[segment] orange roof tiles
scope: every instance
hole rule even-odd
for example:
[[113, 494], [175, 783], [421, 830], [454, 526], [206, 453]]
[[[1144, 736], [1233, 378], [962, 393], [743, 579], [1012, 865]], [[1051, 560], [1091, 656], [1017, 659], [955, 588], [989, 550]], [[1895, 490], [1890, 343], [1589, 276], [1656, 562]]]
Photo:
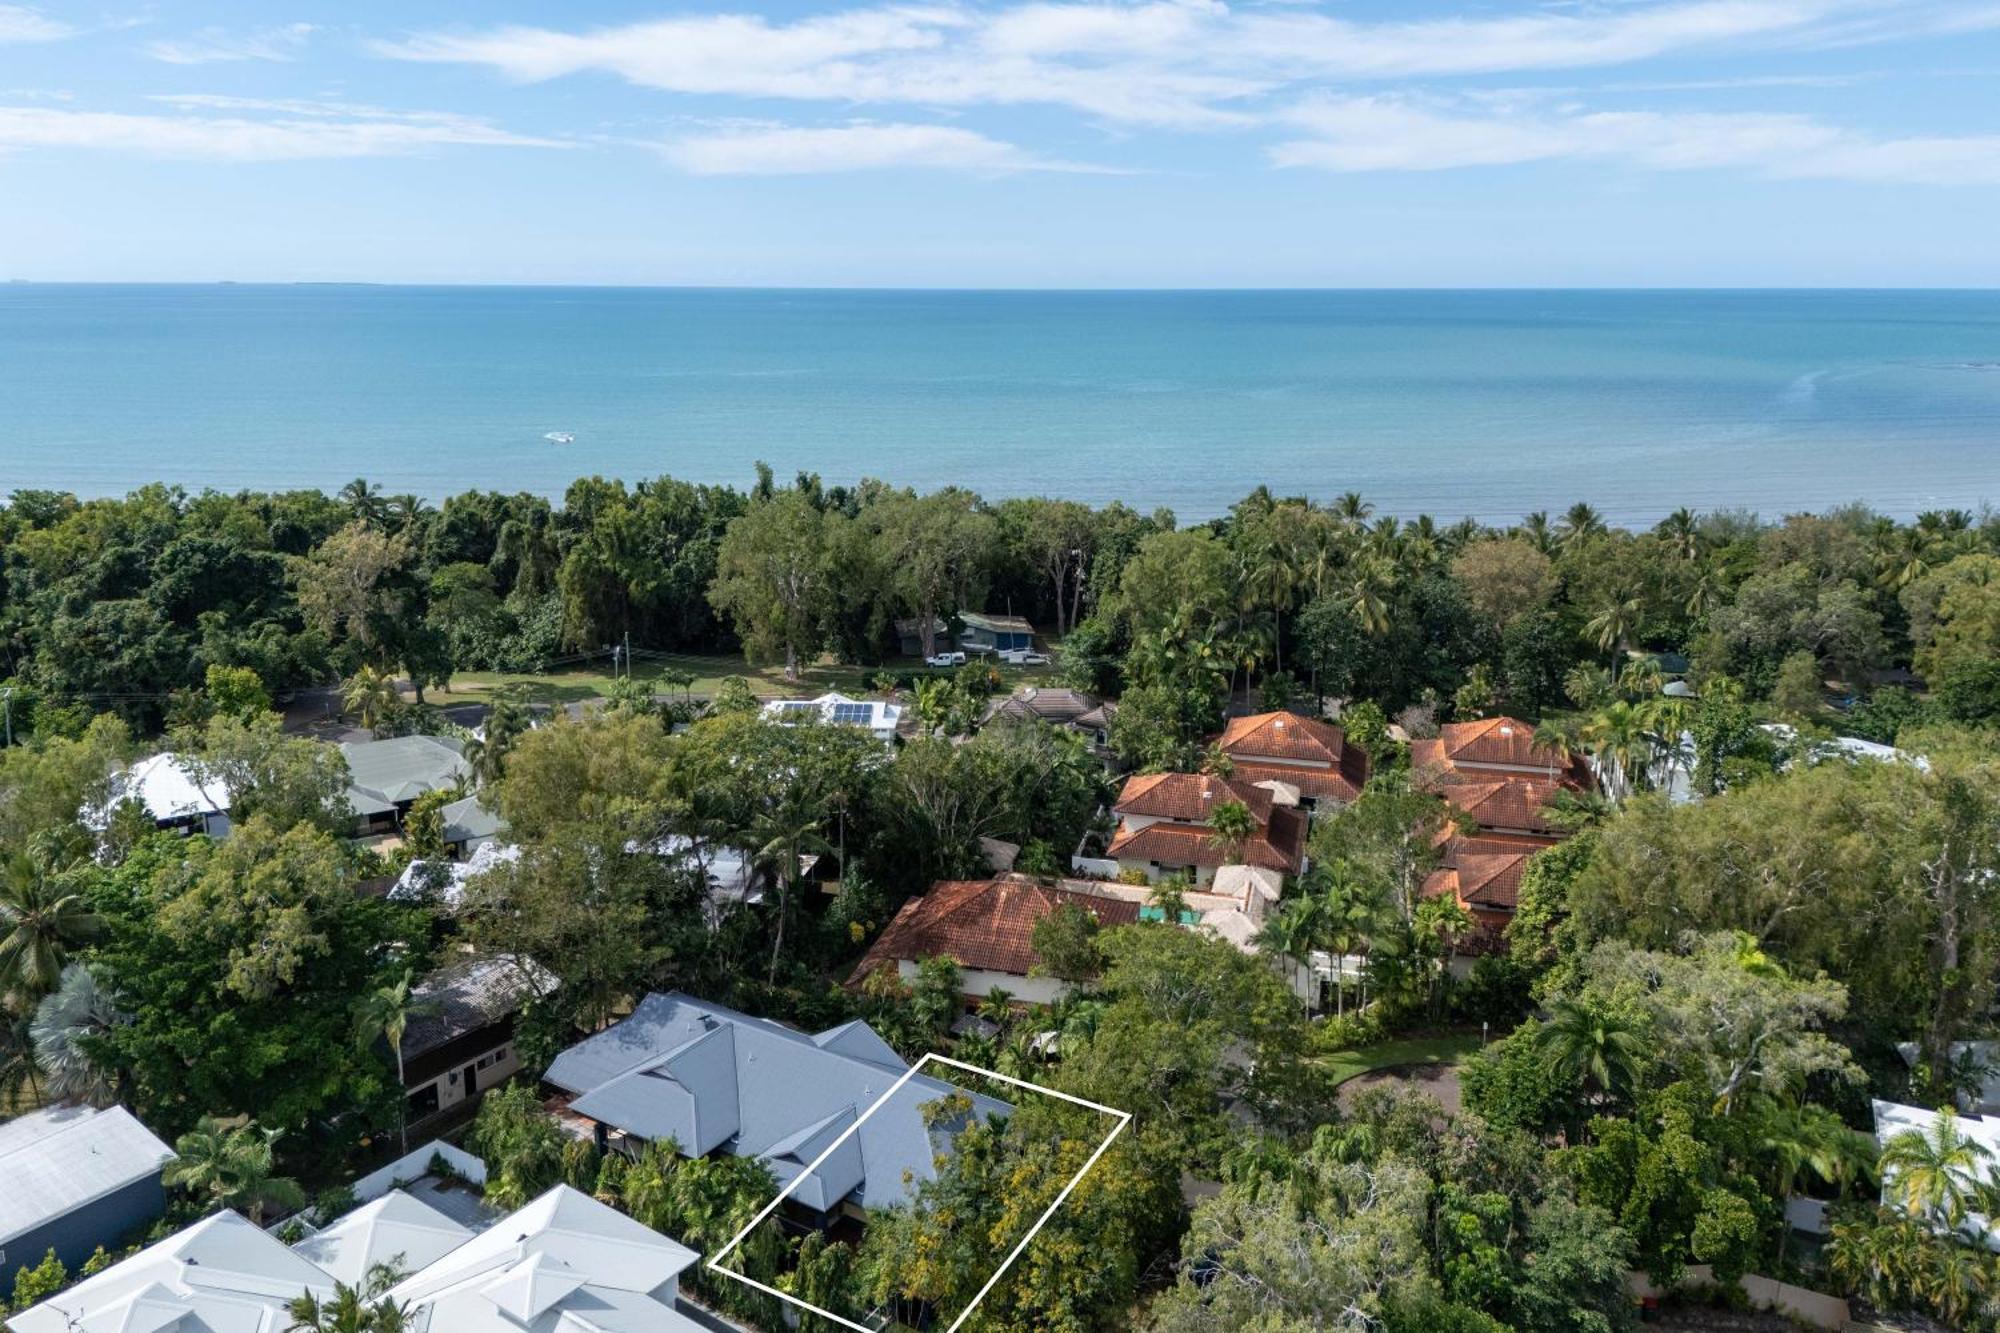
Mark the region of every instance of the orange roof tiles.
[[1168, 866], [1187, 865], [1213, 867], [1237, 862], [1295, 874], [1303, 867], [1304, 819], [1296, 811], [1282, 808], [1272, 810], [1268, 820], [1235, 858], [1227, 856], [1206, 826], [1155, 823], [1136, 829], [1121, 829], [1105, 853], [1113, 860], [1151, 861]]
[[1273, 806], [1273, 793], [1238, 779], [1224, 779], [1205, 774], [1161, 773], [1135, 776], [1127, 780], [1113, 808], [1117, 814], [1205, 822], [1214, 806], [1230, 800], [1242, 801], [1260, 825], [1269, 819]]
[[898, 961], [948, 955], [964, 968], [1027, 976], [1037, 960], [1031, 941], [1035, 924], [1064, 904], [1072, 904], [1089, 911], [1106, 927], [1137, 921], [1138, 903], [1042, 885], [1026, 878], [1009, 876], [990, 880], [937, 882], [927, 893], [908, 900], [850, 974], [849, 985], [886, 966], [893, 968]]

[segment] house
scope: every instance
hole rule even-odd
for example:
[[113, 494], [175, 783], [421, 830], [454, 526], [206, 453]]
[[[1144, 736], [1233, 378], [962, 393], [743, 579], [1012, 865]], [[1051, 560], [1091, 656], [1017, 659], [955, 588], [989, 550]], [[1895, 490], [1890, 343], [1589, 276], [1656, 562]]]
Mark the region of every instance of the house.
[[678, 1277], [700, 1259], [693, 1251], [566, 1185], [560, 1185], [477, 1233], [401, 1190], [387, 1194], [291, 1247], [232, 1212], [219, 1212], [10, 1319], [16, 1333], [276, 1333], [294, 1326], [287, 1308], [302, 1293], [329, 1301], [338, 1283], [356, 1286], [385, 1264], [406, 1274], [383, 1297], [406, 1310], [414, 1333], [697, 1333], [705, 1327], [679, 1310]]
[[1002, 699], [989, 703], [979, 720], [982, 727], [998, 720], [1039, 721], [1079, 732], [1100, 754], [1107, 749], [1109, 728], [1117, 710], [1117, 704], [1085, 692], [1066, 688], [1027, 686]]
[[810, 699], [773, 700], [763, 705], [762, 712], [765, 719], [790, 722], [814, 717], [827, 724], [863, 727], [885, 745], [893, 742], [904, 711], [901, 705], [878, 700], [856, 700], [835, 691]]
[[1469, 954], [1496, 952], [1504, 948], [1504, 930], [1517, 909], [1520, 882], [1530, 856], [1567, 838], [1571, 828], [1552, 815], [1551, 808], [1563, 794], [1592, 791], [1595, 782], [1586, 762], [1535, 742], [1532, 726], [1505, 716], [1443, 726], [1439, 736], [1411, 742], [1413, 780], [1444, 798], [1465, 827], [1443, 832], [1443, 859], [1422, 888], [1425, 896], [1453, 895], [1480, 926], [1476, 937], [1460, 944]]
[[0, 1124], [0, 1290], [11, 1291], [17, 1269], [38, 1264], [51, 1249], [73, 1271], [101, 1245], [111, 1248], [161, 1215], [166, 1204], [160, 1171], [175, 1154], [122, 1106], [100, 1110], [72, 1105], [33, 1111]]
[[568, 1185], [559, 1185], [392, 1287], [388, 1299], [411, 1306], [413, 1333], [701, 1333], [707, 1328], [678, 1309], [678, 1277], [701, 1260], [699, 1254]]
[[472, 879], [497, 866], [517, 861], [521, 854], [518, 844], [488, 842], [475, 847], [465, 860], [419, 859], [410, 861], [386, 895], [393, 901], [432, 901], [446, 909], [457, 909]]
[[417, 1011], [407, 1022], [401, 1041], [401, 1058], [408, 1105], [408, 1125], [416, 1126], [471, 1107], [482, 1093], [512, 1077], [521, 1067], [513, 1039], [519, 1014], [529, 1001], [556, 988], [556, 978], [531, 960], [495, 955], [467, 955], [449, 962], [424, 978], [411, 995]]
[[1065, 904], [1090, 912], [1103, 927], [1132, 923], [1139, 918], [1139, 903], [1060, 887], [1048, 887], [1028, 877], [1008, 875], [986, 880], [937, 882], [929, 891], [907, 901], [850, 974], [848, 985], [857, 986], [875, 972], [890, 968], [906, 981], [915, 977], [920, 959], [948, 956], [961, 968], [963, 994], [976, 1002], [997, 986], [1028, 1003], [1048, 1004], [1060, 999], [1069, 987], [1059, 979], [1031, 975], [1038, 960], [1031, 941], [1035, 925]]
[[305, 1292], [325, 1300], [333, 1295], [334, 1281], [326, 1272], [235, 1212], [223, 1211], [210, 1216], [9, 1319], [13, 1333], [141, 1333], [279, 1333], [291, 1326], [287, 1306]]
[[1343, 730], [1330, 723], [1285, 710], [1232, 719], [1213, 743], [1232, 760], [1234, 780], [1255, 785], [1277, 782], [1298, 789], [1298, 804], [1309, 812], [1321, 805], [1346, 805], [1356, 799], [1369, 776], [1369, 760], [1365, 751], [1346, 742]]
[[[1305, 818], [1294, 806], [1296, 791], [1273, 791], [1269, 787], [1205, 774], [1169, 773], [1134, 776], [1127, 780], [1112, 810], [1119, 824], [1105, 855], [1124, 871], [1139, 871], [1150, 881], [1178, 874], [1190, 874], [1197, 885], [1208, 883], [1221, 866], [1241, 863], [1296, 876], [1304, 870]], [[1219, 844], [1210, 823], [1212, 809], [1231, 800], [1247, 806], [1255, 828], [1240, 850]]]
[[440, 812], [443, 824], [443, 839], [453, 858], [464, 859], [482, 847], [493, 842], [507, 831], [507, 823], [497, 812], [487, 807], [478, 793], [443, 806]]
[[1024, 618], [1011, 615], [993, 615], [971, 612], [961, 612], [958, 617], [962, 624], [959, 640], [960, 647], [967, 652], [985, 653], [1033, 649], [1034, 627]]
[[[857, 1021], [811, 1035], [675, 993], [648, 995], [629, 1017], [567, 1049], [552, 1063], [543, 1080], [567, 1094], [567, 1114], [589, 1124], [604, 1147], [630, 1152], [640, 1143], [671, 1138], [689, 1157], [725, 1152], [763, 1162], [782, 1185], [799, 1182], [789, 1201], [817, 1219], [840, 1213], [859, 1218], [868, 1206], [885, 1207], [909, 1199], [916, 1183], [935, 1178], [937, 1156], [949, 1150], [960, 1124], [927, 1125], [924, 1108], [962, 1090], [931, 1077], [913, 1076], [887, 1102], [860, 1120], [910, 1068], [867, 1024]], [[861, 1125], [817, 1171], [802, 1179], [806, 1167], [858, 1120]], [[974, 1115], [1010, 1114], [1008, 1104], [971, 1091]]]
[[412, 803], [427, 793], [471, 784], [473, 773], [463, 754], [463, 744], [454, 738], [414, 735], [343, 743], [339, 747], [348, 764], [350, 777], [348, 797], [362, 836], [395, 832]]
[[937, 650], [937, 646], [949, 633], [948, 624], [941, 618], [933, 617], [931, 624], [931, 633], [928, 645], [923, 635], [923, 623], [919, 616], [895, 619], [893, 627], [897, 637], [899, 652], [906, 657], [926, 656]]
[[137, 801], [159, 829], [222, 838], [230, 829], [229, 810], [233, 800], [226, 784], [212, 774], [203, 774], [195, 763], [170, 751], [142, 758], [113, 776], [105, 802], [82, 812], [85, 824], [100, 831], [109, 825], [112, 810], [123, 801]]

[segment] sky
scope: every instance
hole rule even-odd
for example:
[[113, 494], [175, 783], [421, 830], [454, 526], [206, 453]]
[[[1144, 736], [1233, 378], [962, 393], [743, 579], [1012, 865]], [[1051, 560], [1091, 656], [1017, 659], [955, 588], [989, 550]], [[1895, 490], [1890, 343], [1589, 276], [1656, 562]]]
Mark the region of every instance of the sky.
[[559, 5], [294, 0], [0, 4], [0, 279], [67, 281], [320, 281], [949, 287], [2000, 286], [2000, 0], [1241, 0], [745, 3], [741, 0], [575, 0]]

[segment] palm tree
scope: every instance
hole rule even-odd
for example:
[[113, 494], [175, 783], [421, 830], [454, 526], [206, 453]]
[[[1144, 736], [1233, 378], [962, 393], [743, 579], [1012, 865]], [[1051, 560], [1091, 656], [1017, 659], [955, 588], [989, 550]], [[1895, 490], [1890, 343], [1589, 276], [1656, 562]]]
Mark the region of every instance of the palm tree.
[[1016, 1017], [1013, 994], [998, 985], [991, 987], [978, 1007], [977, 1016], [992, 1023], [1004, 1033], [1013, 1023]]
[[1560, 544], [1566, 548], [1574, 546], [1586, 539], [1605, 532], [1606, 526], [1600, 514], [1590, 504], [1579, 502], [1570, 507], [1563, 516], [1558, 531]]
[[[406, 1084], [404, 1055], [402, 1045], [408, 1024], [412, 1019], [435, 1012], [438, 1006], [433, 1001], [417, 998], [413, 991], [413, 970], [406, 968], [394, 982], [375, 987], [364, 993], [355, 1005], [354, 1024], [356, 1044], [364, 1050], [379, 1039], [386, 1041], [394, 1057], [399, 1089]], [[403, 1108], [399, 1128], [403, 1148], [407, 1153], [407, 1099], [401, 1099]]]
[[92, 1058], [81, 1042], [106, 1032], [124, 1020], [110, 993], [100, 987], [94, 974], [79, 962], [64, 967], [58, 986], [41, 1000], [29, 1024], [35, 1061], [46, 1077], [48, 1095], [56, 1100], [81, 1102], [106, 1107], [116, 1099], [116, 1080]]
[[1683, 507], [1672, 512], [1656, 526], [1656, 532], [1679, 558], [1690, 563], [1700, 555], [1703, 543], [1697, 516], [1689, 508]]
[[1363, 499], [1359, 492], [1351, 491], [1344, 493], [1333, 502], [1330, 511], [1343, 527], [1359, 530], [1373, 512], [1373, 505]]
[[261, 1225], [267, 1204], [292, 1209], [303, 1205], [304, 1195], [296, 1181], [274, 1174], [274, 1146], [282, 1131], [258, 1129], [253, 1122], [231, 1127], [212, 1117], [204, 1117], [193, 1130], [179, 1137], [175, 1145], [177, 1157], [164, 1168], [163, 1181], [170, 1186], [180, 1186], [220, 1207], [242, 1209], [253, 1224]]
[[1535, 511], [1526, 515], [1518, 531], [1543, 555], [1552, 555], [1556, 547], [1555, 535], [1546, 511]]
[[1922, 1220], [1941, 1218], [1954, 1229], [1961, 1223], [1986, 1173], [1983, 1169], [1990, 1159], [1988, 1149], [1959, 1131], [1956, 1112], [1948, 1106], [1940, 1111], [1928, 1131], [1912, 1129], [1895, 1134], [1882, 1147], [1878, 1164], [1887, 1190], [1906, 1214]]
[[42, 1100], [41, 1071], [36, 1058], [29, 1016], [11, 1014], [4, 1006], [0, 1006], [0, 1113], [10, 1114], [31, 1109]]
[[103, 920], [87, 906], [84, 896], [61, 875], [49, 875], [43, 863], [22, 854], [9, 860], [4, 878], [0, 878], [0, 994], [19, 990], [32, 1000], [55, 988], [72, 950], [102, 934]]
[[482, 729], [483, 735], [468, 742], [464, 752], [476, 780], [483, 786], [497, 780], [503, 772], [506, 757], [518, 736], [528, 729], [528, 716], [519, 699], [510, 693], [496, 696], [487, 713]]
[[337, 496], [349, 509], [355, 518], [372, 525], [381, 525], [388, 514], [388, 506], [382, 495], [379, 487], [370, 483], [364, 478], [358, 478], [343, 487]]
[[289, 1304], [287, 1333], [407, 1333], [415, 1327], [408, 1305], [398, 1303], [381, 1294], [391, 1282], [379, 1285], [379, 1279], [372, 1276], [362, 1288], [336, 1282], [333, 1296], [323, 1301], [308, 1291], [297, 1297]]
[[362, 665], [342, 686], [343, 707], [356, 714], [360, 725], [372, 731], [401, 701], [393, 676], [371, 665]]
[[801, 859], [808, 854], [829, 854], [834, 850], [819, 832], [824, 816], [809, 806], [807, 797], [796, 787], [787, 792], [779, 804], [758, 825], [755, 836], [758, 844], [755, 862], [776, 869], [779, 886], [779, 909], [767, 982], [773, 984], [782, 949], [787, 919], [791, 909]]
[[1609, 653], [1615, 678], [1625, 646], [1637, 628], [1642, 610], [1640, 598], [1614, 596], [1599, 608], [1585, 624], [1585, 633], [1592, 638], [1599, 650]]
[[1349, 606], [1366, 631], [1378, 635], [1386, 633], [1390, 625], [1387, 595], [1394, 583], [1394, 566], [1388, 558], [1378, 555], [1369, 555], [1351, 567], [1352, 576], [1348, 591]]
[[1645, 1048], [1644, 1036], [1629, 1020], [1568, 998], [1552, 1004], [1549, 1017], [1536, 1032], [1535, 1045], [1559, 1078], [1590, 1083], [1606, 1096], [1621, 1096], [1635, 1085]]
[[1234, 864], [1239, 861], [1248, 842], [1257, 834], [1257, 823], [1247, 804], [1239, 799], [1228, 799], [1217, 803], [1209, 813], [1210, 843], [1222, 852], [1227, 863]]
[[1601, 772], [1608, 780], [1609, 794], [1614, 802], [1620, 801], [1645, 780], [1649, 772], [1654, 752], [1653, 738], [1647, 730], [1643, 710], [1623, 699], [1609, 704], [1583, 724], [1579, 736]]
[[1257, 940], [1260, 951], [1290, 960], [1300, 972], [1309, 967], [1311, 954], [1319, 945], [1323, 932], [1326, 903], [1322, 895], [1310, 893], [1285, 901], [1266, 919]]

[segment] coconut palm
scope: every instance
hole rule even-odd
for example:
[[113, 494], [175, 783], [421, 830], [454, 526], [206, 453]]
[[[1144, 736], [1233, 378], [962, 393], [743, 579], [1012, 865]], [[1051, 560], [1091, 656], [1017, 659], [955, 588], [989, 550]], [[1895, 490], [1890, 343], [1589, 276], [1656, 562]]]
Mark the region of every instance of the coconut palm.
[[341, 488], [337, 498], [347, 506], [356, 519], [377, 526], [382, 524], [388, 513], [388, 506], [382, 495], [380, 488], [363, 478], [358, 478]]
[[1580, 727], [1579, 738], [1607, 781], [1607, 793], [1615, 801], [1622, 801], [1649, 773], [1655, 747], [1653, 737], [1647, 729], [1645, 711], [1627, 701], [1616, 700], [1592, 716]]
[[98, 1106], [109, 1106], [117, 1096], [116, 1079], [91, 1057], [83, 1042], [104, 1033], [126, 1019], [117, 1009], [113, 996], [99, 985], [95, 975], [84, 965], [72, 962], [64, 968], [58, 986], [41, 1000], [28, 1026], [35, 1061], [45, 1077], [47, 1094], [56, 1100], [82, 1102]]
[[802, 860], [808, 854], [829, 854], [834, 850], [820, 833], [824, 815], [810, 806], [808, 796], [795, 788], [756, 826], [756, 863], [776, 870], [779, 888], [778, 914], [767, 981], [773, 985]]
[[304, 1203], [303, 1193], [295, 1180], [275, 1174], [275, 1144], [282, 1132], [258, 1129], [252, 1122], [232, 1127], [206, 1116], [193, 1129], [175, 1141], [176, 1159], [165, 1166], [162, 1179], [167, 1185], [181, 1187], [217, 1206], [243, 1210], [254, 1224], [261, 1225], [267, 1205], [296, 1209]]
[[1637, 629], [1642, 611], [1640, 598], [1614, 596], [1598, 608], [1585, 625], [1585, 632], [1600, 650], [1609, 654], [1615, 677], [1626, 645]]
[[1394, 565], [1388, 558], [1378, 555], [1369, 555], [1350, 567], [1351, 578], [1347, 597], [1349, 608], [1369, 634], [1385, 634], [1391, 625], [1387, 598], [1395, 580]]
[[45, 862], [22, 854], [10, 859], [0, 880], [0, 994], [18, 992], [33, 1000], [55, 988], [72, 951], [102, 934], [103, 920], [89, 908], [82, 893], [64, 875], [48, 873]]
[[1589, 538], [1604, 533], [1607, 529], [1602, 517], [1590, 504], [1579, 502], [1574, 504], [1565, 512], [1558, 529], [1559, 542], [1565, 548], [1572, 547]]
[[1222, 853], [1227, 863], [1234, 864], [1239, 862], [1247, 845], [1256, 834], [1258, 825], [1247, 804], [1241, 800], [1229, 799], [1217, 803], [1209, 813], [1210, 843]]
[[1684, 561], [1692, 562], [1702, 553], [1703, 542], [1698, 519], [1692, 510], [1682, 507], [1672, 512], [1656, 526], [1655, 530], [1674, 554]]
[[[396, 980], [370, 989], [356, 1002], [354, 1013], [354, 1033], [357, 1045], [366, 1050], [378, 1039], [386, 1041], [394, 1057], [399, 1088], [406, 1084], [405, 1065], [402, 1045], [409, 1021], [437, 1011], [437, 1003], [415, 996], [413, 970], [406, 968]], [[403, 1149], [407, 1152], [407, 1103], [405, 1099], [400, 1131]]]
[[1546, 511], [1534, 511], [1526, 516], [1517, 531], [1544, 555], [1552, 555], [1556, 548], [1555, 534]]
[[1917, 1219], [1940, 1218], [1956, 1229], [1988, 1173], [1989, 1150], [1960, 1131], [1955, 1110], [1944, 1107], [1927, 1130], [1909, 1129], [1892, 1136], [1883, 1146], [1878, 1161], [1886, 1192], [1904, 1212]]
[[393, 676], [373, 666], [363, 664], [342, 686], [343, 707], [355, 714], [361, 726], [372, 731], [401, 701]]
[[1373, 505], [1365, 500], [1358, 492], [1348, 491], [1337, 498], [1330, 507], [1330, 512], [1341, 525], [1350, 529], [1359, 529], [1373, 512]]
[[415, 1327], [410, 1308], [381, 1294], [394, 1280], [384, 1283], [372, 1273], [359, 1288], [336, 1282], [332, 1296], [323, 1300], [308, 1291], [293, 1299], [288, 1308], [287, 1333], [407, 1333]]
[[1556, 1001], [1535, 1036], [1535, 1045], [1558, 1078], [1583, 1082], [1607, 1096], [1621, 1097], [1635, 1086], [1645, 1050], [1645, 1039], [1634, 1023], [1624, 1017], [1572, 999]]
[[1312, 952], [1319, 947], [1324, 930], [1326, 902], [1322, 895], [1309, 893], [1286, 901], [1266, 919], [1257, 940], [1260, 951], [1290, 960], [1301, 970], [1309, 965]]

